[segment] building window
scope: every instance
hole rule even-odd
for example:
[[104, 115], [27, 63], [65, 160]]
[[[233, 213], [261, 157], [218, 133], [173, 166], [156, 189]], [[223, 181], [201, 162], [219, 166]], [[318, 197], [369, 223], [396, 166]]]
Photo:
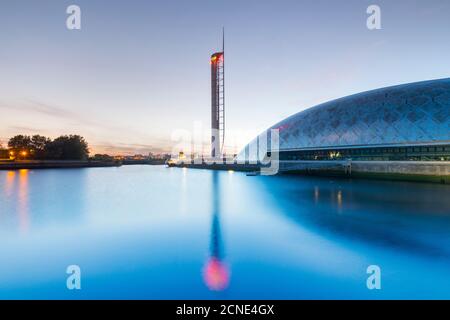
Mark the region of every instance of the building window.
[[345, 160], [351, 159], [357, 161], [379, 160], [390, 161], [415, 161], [419, 160], [424, 161], [448, 161], [450, 158], [450, 146], [437, 147], [433, 146], [421, 146], [423, 147], [393, 148], [367, 148], [320, 150], [296, 151], [285, 151], [280, 153], [280, 159], [283, 160]]

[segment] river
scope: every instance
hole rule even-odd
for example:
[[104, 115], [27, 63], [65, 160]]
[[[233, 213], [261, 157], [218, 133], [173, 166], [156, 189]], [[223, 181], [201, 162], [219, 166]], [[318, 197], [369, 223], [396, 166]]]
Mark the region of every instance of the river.
[[[0, 171], [0, 299], [95, 299], [385, 299], [450, 298], [450, 185], [296, 176], [247, 176], [243, 173], [173, 168], [158, 166], [124, 166], [116, 168], [106, 168]], [[66, 268], [72, 265], [80, 266], [81, 290], [68, 290]], [[380, 267], [381, 289], [369, 290], [366, 284], [368, 277], [367, 268], [372, 265]]]

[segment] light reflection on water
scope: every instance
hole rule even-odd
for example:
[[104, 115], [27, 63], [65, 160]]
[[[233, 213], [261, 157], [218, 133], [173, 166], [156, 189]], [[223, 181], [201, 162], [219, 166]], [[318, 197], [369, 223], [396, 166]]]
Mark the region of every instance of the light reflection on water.
[[[248, 177], [242, 173], [171, 169], [147, 166], [64, 170], [29, 170], [0, 172], [0, 256], [5, 263], [0, 264], [0, 298], [220, 298], [287, 298], [450, 298], [450, 187], [445, 185], [287, 176], [271, 177]], [[82, 291], [76, 292], [65, 290], [66, 266], [77, 263], [82, 269]], [[382, 269], [382, 291], [366, 290], [366, 267], [377, 263]]]
[[220, 195], [219, 172], [212, 172], [212, 192], [211, 196], [212, 202], [212, 206], [211, 210], [212, 216], [211, 237], [210, 242], [210, 253], [203, 271], [203, 275], [205, 283], [209, 289], [216, 291], [221, 291], [226, 289], [229, 283], [230, 271], [224, 259], [224, 250], [223, 246], [220, 222], [220, 212], [221, 208], [220, 203]]
[[18, 193], [18, 203], [17, 203], [19, 218], [19, 224], [21, 232], [27, 232], [29, 225], [29, 210], [28, 205], [29, 201], [28, 196], [28, 182], [29, 174], [28, 170], [19, 170]]

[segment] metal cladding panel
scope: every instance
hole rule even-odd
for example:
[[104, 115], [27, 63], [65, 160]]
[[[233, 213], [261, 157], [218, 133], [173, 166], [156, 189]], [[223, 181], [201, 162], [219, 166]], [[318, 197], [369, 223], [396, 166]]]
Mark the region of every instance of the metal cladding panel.
[[450, 78], [406, 84], [369, 91], [331, 101], [311, 108], [296, 114], [275, 125], [270, 129], [279, 129], [280, 143], [280, 151], [294, 149], [314, 149], [318, 148], [410, 144], [450, 142]]

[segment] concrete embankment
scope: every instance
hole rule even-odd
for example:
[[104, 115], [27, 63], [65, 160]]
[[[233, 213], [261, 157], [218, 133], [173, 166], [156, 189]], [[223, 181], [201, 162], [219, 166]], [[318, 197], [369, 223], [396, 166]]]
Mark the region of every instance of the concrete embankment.
[[121, 162], [109, 161], [53, 161], [47, 160], [37, 161], [32, 160], [28, 161], [10, 161], [0, 162], [0, 170], [10, 170], [33, 169], [37, 169], [74, 168], [104, 167], [112, 167], [121, 166]]
[[367, 178], [371, 178], [393, 180], [416, 181], [424, 181], [450, 184], [450, 162], [446, 161], [280, 161], [280, 173], [287, 173], [312, 174]]
[[[450, 184], [450, 162], [446, 161], [349, 161], [281, 161], [271, 164], [272, 168], [278, 168], [277, 172], [280, 174], [296, 174], [313, 175], [336, 176], [364, 178], [370, 178], [394, 180], [417, 181], [424, 181]], [[177, 164], [173, 166], [201, 169], [220, 170], [229, 170], [251, 172], [260, 171], [261, 165], [237, 164], [196, 164], [186, 163], [184, 164]]]
[[256, 164], [250, 164], [228, 163], [229, 164], [221, 163], [208, 163], [184, 163], [170, 164], [167, 166], [172, 167], [188, 168], [197, 169], [220, 170], [225, 170], [227, 171], [231, 170], [233, 171], [250, 172], [260, 171], [261, 166]]

